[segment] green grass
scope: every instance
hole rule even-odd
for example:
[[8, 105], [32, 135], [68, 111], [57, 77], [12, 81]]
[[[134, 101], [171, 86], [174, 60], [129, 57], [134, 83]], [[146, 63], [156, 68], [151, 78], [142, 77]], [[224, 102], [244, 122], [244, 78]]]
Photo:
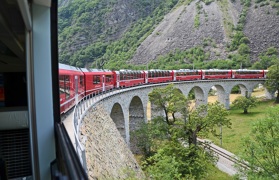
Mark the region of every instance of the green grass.
[[[222, 129], [222, 147], [227, 150], [237, 155], [241, 152], [242, 148], [242, 141], [243, 137], [248, 136], [251, 130], [253, 124], [256, 120], [264, 118], [266, 109], [274, 105], [273, 102], [275, 101], [262, 101], [260, 102], [259, 102], [258, 106], [251, 109], [248, 109], [248, 114], [243, 114], [243, 110], [237, 109], [233, 109], [229, 110], [230, 112], [229, 118], [231, 119], [231, 123], [232, 123], [231, 129], [224, 127]], [[211, 140], [217, 145], [220, 146], [220, 139], [217, 138], [210, 135], [209, 138]], [[217, 132], [220, 132], [220, 128], [217, 128]]]
[[211, 166], [210, 171], [209, 169], [209, 173], [208, 176], [203, 180], [232, 180], [235, 179], [231, 176], [230, 176], [227, 174], [221, 171], [215, 166]]

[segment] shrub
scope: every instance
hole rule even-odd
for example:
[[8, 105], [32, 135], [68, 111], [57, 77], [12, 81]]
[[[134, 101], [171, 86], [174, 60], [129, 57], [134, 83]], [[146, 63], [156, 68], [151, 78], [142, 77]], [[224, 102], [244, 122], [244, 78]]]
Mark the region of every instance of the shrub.
[[250, 42], [248, 38], [249, 37], [244, 37], [240, 39], [240, 43], [243, 44], [249, 44]]
[[238, 49], [238, 53], [241, 55], [249, 54], [250, 53], [250, 49], [248, 45], [244, 44], [241, 44]]

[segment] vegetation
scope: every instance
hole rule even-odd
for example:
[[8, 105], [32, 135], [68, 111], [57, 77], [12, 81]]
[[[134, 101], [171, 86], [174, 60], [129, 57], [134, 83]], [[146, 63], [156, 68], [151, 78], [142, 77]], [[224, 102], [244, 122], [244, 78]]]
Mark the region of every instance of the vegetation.
[[188, 143], [191, 144], [197, 145], [197, 138], [198, 134], [201, 134], [206, 137], [209, 132], [214, 136], [220, 137], [220, 134], [216, 132], [216, 127], [223, 126], [230, 127], [231, 123], [229, 118], [227, 118], [228, 114], [228, 111], [219, 102], [215, 102], [215, 103], [207, 105], [201, 105], [197, 108], [191, 112], [190, 112], [188, 116], [185, 120], [185, 128], [186, 134], [188, 137]]
[[[255, 120], [260, 119], [265, 117], [265, 113], [270, 106], [273, 106], [273, 101], [268, 101], [262, 100], [264, 101], [259, 101], [258, 105], [252, 109], [250, 110], [248, 114], [244, 114], [242, 109], [234, 108], [236, 107], [230, 107], [232, 108], [228, 111], [230, 112], [228, 116], [231, 120], [231, 128], [223, 127], [222, 130], [222, 147], [237, 155], [241, 154], [242, 145], [241, 143], [242, 137], [249, 136], [249, 134], [255, 121]], [[221, 146], [221, 142], [220, 137], [214, 137], [213, 135], [209, 134], [208, 138], [216, 144], [216, 145]], [[216, 128], [216, 132], [220, 132], [220, 128]], [[201, 138], [207, 138], [205, 137], [201, 136], [203, 137]]]
[[268, 109], [266, 117], [256, 122], [253, 126], [250, 136], [245, 139], [244, 144], [244, 152], [242, 157], [244, 161], [248, 163], [250, 168], [245, 170], [244, 169], [244, 173], [248, 179], [279, 179], [279, 170], [278, 172], [279, 166], [278, 162], [279, 160], [279, 133], [278, 135], [279, 127], [279, 106]]
[[256, 97], [252, 96], [248, 97], [240, 96], [236, 98], [233, 102], [233, 104], [236, 108], [243, 109], [243, 113], [246, 114], [248, 113], [248, 109], [249, 109], [256, 106], [258, 102], [258, 99]]
[[[177, 120], [175, 114], [179, 112], [188, 115], [184, 113], [188, 113], [186, 107], [187, 109], [189, 103], [187, 99], [181, 92], [177, 87], [176, 89], [172, 83], [165, 88], [156, 88], [148, 95], [151, 103], [154, 104], [159, 111], [163, 109], [165, 117], [165, 122], [169, 125], [173, 125], [176, 121]], [[172, 118], [169, 118], [169, 114], [170, 114]]]
[[265, 81], [265, 85], [270, 92], [273, 92], [277, 91], [277, 96], [275, 102], [275, 103], [279, 103], [279, 62], [276, 63], [278, 64], [271, 66], [268, 70], [268, 75], [267, 73], [268, 78], [266, 82]]
[[[139, 18], [132, 23], [129, 23], [126, 31], [122, 34], [119, 33], [120, 27], [116, 26], [112, 26], [105, 23], [104, 19], [113, 12], [113, 8], [118, 2], [114, 0], [103, 1], [99, 0], [90, 1], [84, 0], [76, 0], [71, 2], [70, 2], [68, 6], [62, 6], [59, 10], [58, 28], [59, 34], [60, 62], [74, 65], [79, 67], [83, 67], [88, 63], [94, 62], [93, 65], [98, 68], [103, 68], [103, 67], [111, 69], [120, 66], [123, 68], [131, 68], [131, 66], [123, 66], [124, 63], [131, 58], [139, 44], [152, 32], [154, 28], [163, 18], [176, 4], [181, 3], [179, 0], [140, 1], [136, 1], [131, 4], [136, 13]], [[82, 44], [75, 44], [78, 42]]]
[[171, 84], [164, 88], [155, 88], [149, 95], [150, 102], [155, 105], [158, 111], [163, 111], [166, 117], [158, 117], [154, 119], [149, 123], [145, 125], [142, 124], [140, 129], [136, 130], [134, 135], [138, 137], [138, 146], [143, 150], [145, 159], [143, 162], [143, 167], [148, 176], [148, 177], [156, 179], [201, 179], [206, 177], [209, 169], [212, 169], [216, 160], [210, 150], [205, 150], [198, 146], [197, 145], [197, 135], [202, 133], [204, 135], [210, 133], [218, 136], [214, 128], [221, 125], [228, 126], [230, 125], [230, 120], [226, 117], [228, 113], [223, 106], [218, 103], [208, 105], [204, 105], [194, 110], [190, 110], [189, 102], [178, 89]]
[[146, 159], [146, 160], [143, 164], [144, 169], [147, 174], [148, 178], [155, 179], [162, 179], [167, 180], [172, 179], [176, 180], [181, 179], [201, 179], [206, 177], [209, 170], [213, 164], [216, 160], [213, 155], [197, 146], [184, 146], [181, 142], [176, 139], [172, 138], [172, 140], [165, 144], [158, 150], [156, 154]]
[[277, 49], [274, 47], [269, 47], [266, 51], [260, 54], [259, 57], [260, 60], [254, 63], [252, 67], [254, 69], [267, 69], [271, 66], [277, 64], [279, 62], [278, 53]]

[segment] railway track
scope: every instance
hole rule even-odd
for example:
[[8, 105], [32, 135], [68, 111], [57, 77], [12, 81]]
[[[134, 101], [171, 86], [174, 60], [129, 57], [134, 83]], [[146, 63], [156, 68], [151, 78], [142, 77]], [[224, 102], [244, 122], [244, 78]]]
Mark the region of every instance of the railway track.
[[[250, 168], [249, 167], [248, 163], [246, 163], [242, 161], [237, 157], [233, 154], [215, 145], [214, 144], [202, 139], [198, 139], [198, 142], [205, 148], [212, 151], [217, 157], [218, 155], [218, 160], [217, 165], [219, 169], [231, 175], [233, 175], [237, 174], [239, 170], [236, 166], [240, 167], [244, 169]], [[221, 168], [219, 167], [220, 165], [221, 167]]]

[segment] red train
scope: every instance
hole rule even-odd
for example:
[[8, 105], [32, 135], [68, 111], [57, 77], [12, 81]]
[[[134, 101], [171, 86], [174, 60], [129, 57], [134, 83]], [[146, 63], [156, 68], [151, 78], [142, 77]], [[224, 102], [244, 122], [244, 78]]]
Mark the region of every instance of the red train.
[[158, 83], [178, 81], [221, 79], [251, 79], [266, 78], [267, 70], [219, 70], [215, 69], [209, 70], [190, 70], [186, 69], [180, 70], [151, 70], [145, 71], [123, 70], [117, 71], [101, 70], [93, 69], [77, 68], [69, 65], [59, 64], [59, 75], [60, 97], [60, 108], [61, 114], [67, 112], [70, 108], [74, 106], [75, 102], [75, 94], [78, 94], [78, 98], [80, 99], [89, 94], [94, 93], [98, 93], [116, 88], [122, 88], [136, 86], [144, 84]]

